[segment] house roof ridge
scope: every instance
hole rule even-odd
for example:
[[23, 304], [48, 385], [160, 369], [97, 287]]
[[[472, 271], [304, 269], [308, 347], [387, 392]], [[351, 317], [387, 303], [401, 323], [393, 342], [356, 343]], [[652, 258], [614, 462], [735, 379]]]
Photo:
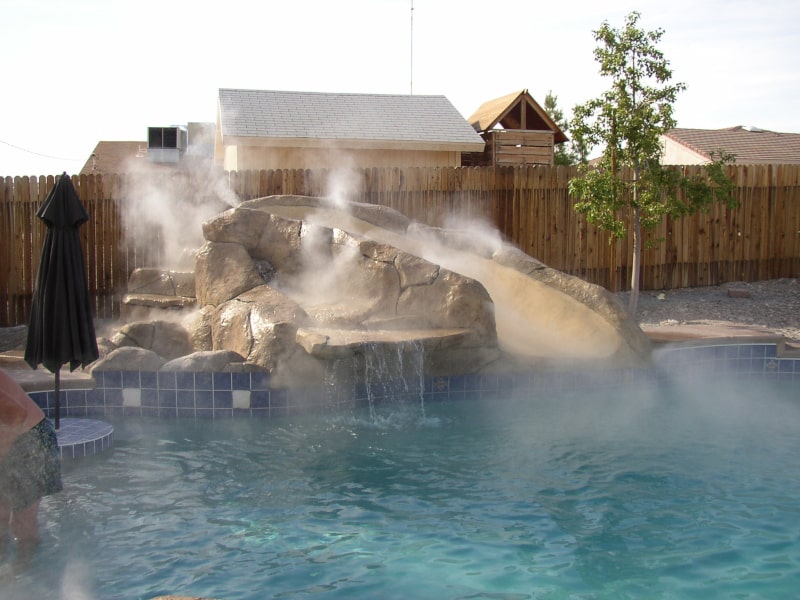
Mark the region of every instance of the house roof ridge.
[[225, 91], [263, 93], [308, 95], [325, 96], [346, 96], [369, 97], [379, 97], [426, 98], [447, 98], [442, 94], [412, 94], [390, 93], [360, 92], [328, 92], [316, 91], [288, 90], [245, 88], [219, 88], [219, 92]]

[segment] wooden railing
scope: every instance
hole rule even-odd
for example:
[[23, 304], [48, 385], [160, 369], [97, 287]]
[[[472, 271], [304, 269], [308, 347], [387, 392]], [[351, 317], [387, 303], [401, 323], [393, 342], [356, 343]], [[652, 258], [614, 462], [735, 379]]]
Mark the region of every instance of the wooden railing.
[[[567, 186], [574, 167], [530, 167], [497, 167], [328, 170], [289, 170], [161, 175], [155, 178], [139, 174], [72, 176], [73, 183], [91, 219], [81, 230], [91, 293], [98, 318], [117, 317], [120, 299], [133, 268], [147, 266], [177, 267], [175, 256], [166, 249], [179, 232], [192, 232], [201, 244], [199, 221], [225, 208], [224, 199], [229, 203], [277, 194], [321, 196], [344, 195], [347, 199], [392, 207], [416, 221], [439, 227], [465, 221], [479, 222], [498, 231], [507, 240], [552, 267], [617, 291], [629, 288], [631, 238], [614, 241], [575, 212]], [[800, 276], [800, 165], [741, 165], [728, 168], [737, 185], [737, 209], [714, 205], [710, 211], [676, 221], [667, 218], [647, 238], [653, 245], [643, 253], [642, 289], [667, 289]], [[55, 181], [53, 176], [0, 178], [0, 327], [27, 322], [45, 228], [34, 215]], [[682, 167], [689, 174], [700, 167]], [[166, 216], [151, 218], [163, 208]]]

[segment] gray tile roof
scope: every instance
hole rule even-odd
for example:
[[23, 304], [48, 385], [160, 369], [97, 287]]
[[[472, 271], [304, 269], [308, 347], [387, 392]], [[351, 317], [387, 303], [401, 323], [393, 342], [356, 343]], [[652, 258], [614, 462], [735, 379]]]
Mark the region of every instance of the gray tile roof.
[[357, 94], [231, 89], [219, 89], [219, 102], [222, 136], [278, 138], [295, 138], [329, 140], [405, 142], [428, 144], [466, 145], [468, 150], [482, 151], [484, 142], [467, 121], [444, 96]]
[[666, 136], [684, 146], [710, 159], [712, 153], [721, 149], [730, 154], [735, 155], [735, 162], [741, 164], [773, 163], [790, 164], [800, 164], [800, 133], [782, 133], [738, 126], [730, 128], [714, 130], [678, 128], [668, 131]]

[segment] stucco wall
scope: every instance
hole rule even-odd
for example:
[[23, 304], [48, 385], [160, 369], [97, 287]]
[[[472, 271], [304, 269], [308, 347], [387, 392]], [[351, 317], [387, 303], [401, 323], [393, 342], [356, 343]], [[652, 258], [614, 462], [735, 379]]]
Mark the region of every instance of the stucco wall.
[[456, 167], [461, 165], [461, 153], [454, 151], [430, 151], [326, 148], [274, 148], [259, 146], [225, 146], [223, 164], [224, 170], [293, 169], [391, 167], [403, 168], [412, 167]]
[[706, 158], [695, 152], [673, 141], [662, 136], [662, 144], [664, 148], [664, 152], [662, 164], [669, 165], [692, 165], [705, 164], [709, 162]]

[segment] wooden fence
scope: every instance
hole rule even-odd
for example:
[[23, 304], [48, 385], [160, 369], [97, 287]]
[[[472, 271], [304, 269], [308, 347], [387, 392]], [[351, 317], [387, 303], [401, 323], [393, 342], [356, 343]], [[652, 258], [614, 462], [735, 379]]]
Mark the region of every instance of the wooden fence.
[[[98, 318], [116, 317], [129, 274], [134, 268], [147, 266], [176, 267], [164, 246], [176, 235], [169, 228], [200, 230], [190, 217], [198, 217], [210, 198], [215, 201], [212, 215], [225, 207], [218, 199], [230, 194], [230, 202], [277, 194], [336, 196], [341, 189], [348, 199], [389, 206], [422, 223], [446, 227], [458, 221], [478, 221], [494, 228], [505, 238], [549, 266], [617, 291], [630, 287], [631, 238], [609, 242], [608, 235], [594, 227], [575, 211], [566, 186], [575, 173], [573, 167], [532, 166], [392, 169], [251, 171], [223, 173], [219, 178], [175, 173], [145, 180], [144, 174], [72, 176], [73, 183], [91, 218], [81, 231], [90, 287]], [[800, 165], [729, 166], [737, 187], [738, 209], [715, 205], [707, 212], [675, 221], [667, 218], [647, 239], [657, 243], [643, 252], [642, 289], [667, 289], [800, 276]], [[0, 180], [0, 327], [27, 322], [45, 227], [34, 215], [56, 180], [52, 176], [7, 178]], [[146, 207], [150, 211], [172, 207], [178, 209], [157, 221], [144, 219], [136, 209]], [[682, 167], [689, 174], [700, 167]]]

